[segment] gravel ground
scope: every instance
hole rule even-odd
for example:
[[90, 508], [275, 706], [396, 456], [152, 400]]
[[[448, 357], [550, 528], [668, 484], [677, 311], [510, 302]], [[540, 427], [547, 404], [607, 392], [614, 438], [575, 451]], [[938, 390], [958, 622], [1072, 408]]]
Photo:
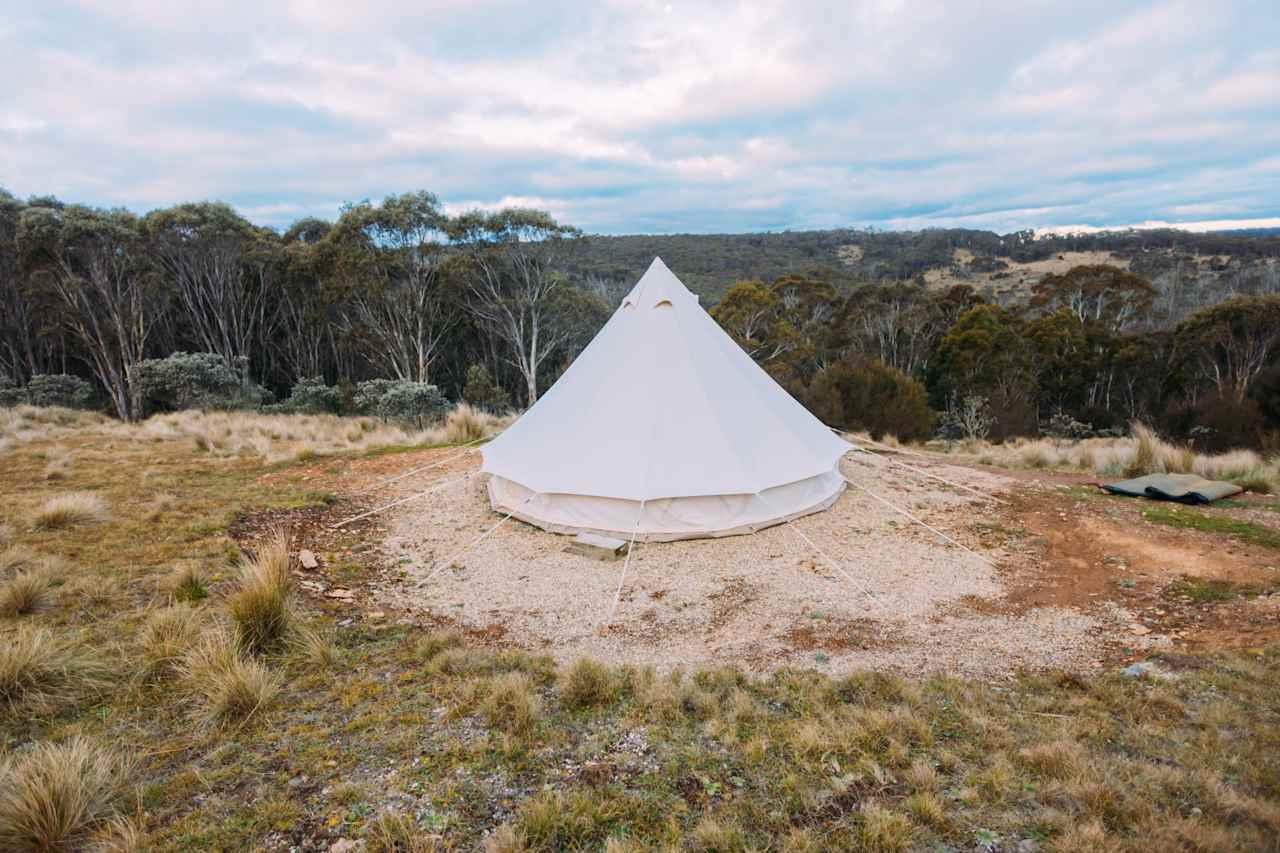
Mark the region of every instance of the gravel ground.
[[[987, 549], [980, 543], [986, 504], [979, 498], [864, 455], [850, 455], [843, 466], [848, 477], [986, 556], [987, 560], [938, 538], [857, 489], [849, 488], [830, 510], [748, 536], [637, 545], [623, 579], [624, 562], [600, 562], [564, 552], [570, 540], [511, 520], [462, 556], [451, 559], [501, 518], [490, 511], [481, 477], [396, 510], [382, 548], [406, 572], [407, 581], [387, 591], [395, 603], [448, 618], [566, 661], [585, 656], [613, 663], [651, 664], [662, 670], [733, 665], [760, 672], [783, 666], [815, 667], [834, 673], [870, 667], [999, 677], [1018, 667], [1088, 669], [1100, 654], [1102, 628], [1113, 620], [1101, 611], [1090, 614], [1067, 608], [1037, 608], [1018, 615], [999, 611], [1005, 579], [1027, 556]], [[1014, 482], [976, 469], [913, 461], [946, 478], [998, 494]]]

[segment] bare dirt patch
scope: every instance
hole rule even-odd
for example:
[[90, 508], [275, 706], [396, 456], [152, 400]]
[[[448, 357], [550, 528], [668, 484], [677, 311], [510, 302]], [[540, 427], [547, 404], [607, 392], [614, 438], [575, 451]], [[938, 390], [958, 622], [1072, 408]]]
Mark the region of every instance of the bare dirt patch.
[[[837, 672], [869, 667], [909, 670], [932, 669], [986, 674], [1005, 673], [1019, 667], [1089, 667], [1104, 655], [1103, 628], [1115, 620], [1108, 614], [1047, 605], [1019, 613], [985, 611], [971, 602], [1003, 599], [1012, 585], [1002, 564], [1023, 555], [980, 527], [991, 505], [970, 494], [864, 457], [847, 461], [846, 472], [873, 491], [967, 544], [977, 555], [948, 544], [860, 492], [850, 489], [832, 509], [794, 522], [832, 561], [812, 549], [786, 524], [743, 537], [637, 545], [629, 565], [593, 562], [564, 552], [568, 540], [511, 520], [463, 556], [454, 556], [496, 522], [480, 479], [460, 484], [445, 494], [407, 504], [386, 521], [385, 560], [398, 566], [404, 577], [385, 585], [385, 599], [420, 615], [452, 620], [469, 627], [503, 625], [512, 641], [568, 661], [585, 655], [615, 663], [653, 664], [663, 670], [737, 664], [760, 671], [786, 665], [815, 666]], [[967, 468], [939, 466], [946, 477], [1000, 493], [1013, 483], [1009, 479]]]

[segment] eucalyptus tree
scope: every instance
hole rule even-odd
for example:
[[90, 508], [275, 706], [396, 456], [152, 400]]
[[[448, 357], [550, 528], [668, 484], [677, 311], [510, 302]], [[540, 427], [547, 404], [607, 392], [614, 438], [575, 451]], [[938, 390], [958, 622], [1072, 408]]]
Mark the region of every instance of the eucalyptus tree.
[[494, 213], [472, 212], [454, 218], [449, 225], [453, 241], [464, 251], [462, 276], [467, 292], [467, 307], [479, 325], [502, 344], [503, 359], [516, 370], [525, 385], [525, 405], [532, 405], [538, 399], [540, 370], [549, 357], [580, 332], [560, 293], [571, 285], [555, 270], [571, 239], [581, 233], [575, 228], [560, 224], [546, 212], [520, 208], [509, 208]]
[[426, 191], [387, 197], [380, 205], [362, 204], [346, 208], [329, 238], [337, 246], [338, 262], [347, 279], [351, 313], [345, 327], [363, 338], [360, 354], [369, 364], [400, 379], [428, 384], [444, 338], [460, 317], [460, 302], [448, 295], [440, 270], [447, 256], [448, 221], [436, 197]]
[[150, 271], [139, 221], [133, 214], [121, 210], [105, 211], [79, 206], [55, 207], [31, 206], [23, 210], [18, 227], [18, 245], [32, 267], [36, 284], [45, 288], [58, 310], [58, 320], [83, 351], [83, 356], [121, 419], [132, 420], [141, 415], [141, 393], [133, 373], [145, 357], [149, 334], [163, 318], [165, 302]]
[[278, 334], [271, 337], [276, 359], [282, 363], [290, 379], [324, 377], [326, 368], [337, 363], [333, 320], [330, 313], [332, 300], [326, 291], [325, 282], [333, 253], [332, 248], [326, 240], [332, 229], [331, 223], [308, 217], [296, 223], [282, 236], [283, 274], [277, 297]]
[[226, 204], [205, 202], [180, 205], [148, 213], [143, 224], [151, 252], [172, 284], [192, 339], [201, 350], [218, 354], [245, 379], [258, 342], [267, 336], [274, 315], [271, 289], [276, 267], [273, 252], [275, 237], [271, 232], [256, 228]]

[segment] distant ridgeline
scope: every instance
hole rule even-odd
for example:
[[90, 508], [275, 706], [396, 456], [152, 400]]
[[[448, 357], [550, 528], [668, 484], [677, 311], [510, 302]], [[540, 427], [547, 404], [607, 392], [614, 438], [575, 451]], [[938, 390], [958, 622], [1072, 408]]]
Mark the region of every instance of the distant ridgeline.
[[1197, 304], [1215, 301], [1209, 294], [1276, 291], [1280, 267], [1280, 229], [1193, 233], [1171, 229], [1037, 236], [1029, 230], [1004, 235], [972, 229], [935, 229], [897, 232], [850, 229], [749, 234], [589, 236], [568, 263], [576, 278], [618, 298], [658, 255], [708, 304], [716, 302], [733, 283], [743, 280], [772, 281], [787, 274], [821, 278], [835, 285], [914, 281], [933, 288], [965, 283], [1001, 302], [1018, 301], [1046, 274], [1064, 272], [1072, 266], [1103, 263], [1128, 269], [1158, 286], [1187, 287], [1201, 292]]

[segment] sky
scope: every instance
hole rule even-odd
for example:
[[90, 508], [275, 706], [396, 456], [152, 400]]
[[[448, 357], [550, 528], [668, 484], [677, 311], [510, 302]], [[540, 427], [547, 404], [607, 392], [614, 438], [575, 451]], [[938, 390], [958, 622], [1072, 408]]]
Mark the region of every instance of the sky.
[[591, 233], [699, 233], [870, 226], [885, 229], [957, 226], [994, 229], [1124, 226], [1142, 222], [1280, 224], [1280, 4], [1275, 0], [1160, 2], [1028, 0], [661, 2], [504, 2], [496, 0], [176, 2], [172, 0], [0, 1], [0, 185], [15, 195], [51, 194], [67, 200], [139, 211], [195, 200], [226, 200], [255, 222], [282, 228], [305, 215], [333, 219], [343, 204], [422, 188], [436, 193], [451, 211], [512, 205], [539, 207]]

